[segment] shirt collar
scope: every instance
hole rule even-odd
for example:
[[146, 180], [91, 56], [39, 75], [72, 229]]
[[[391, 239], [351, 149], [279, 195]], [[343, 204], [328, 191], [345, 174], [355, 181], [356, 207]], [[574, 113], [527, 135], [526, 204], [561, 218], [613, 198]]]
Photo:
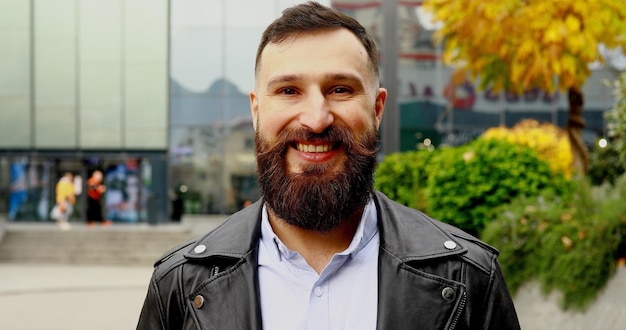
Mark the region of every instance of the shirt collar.
[[[373, 238], [378, 231], [376, 206], [372, 198], [366, 205], [352, 241], [346, 250], [342, 251], [337, 255], [355, 255]], [[287, 248], [273, 230], [269, 222], [268, 214], [266, 205], [264, 203], [261, 214], [261, 244], [264, 244], [271, 255], [279, 260], [294, 258], [298, 253]]]

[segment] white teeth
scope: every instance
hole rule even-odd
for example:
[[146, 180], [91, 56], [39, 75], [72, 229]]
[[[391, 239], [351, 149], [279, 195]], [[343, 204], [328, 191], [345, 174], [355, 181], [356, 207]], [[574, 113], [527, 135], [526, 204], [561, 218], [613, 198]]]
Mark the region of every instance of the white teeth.
[[299, 143], [297, 144], [297, 148], [299, 151], [306, 152], [316, 153], [323, 152], [327, 152], [331, 149], [331, 145], [310, 145]]

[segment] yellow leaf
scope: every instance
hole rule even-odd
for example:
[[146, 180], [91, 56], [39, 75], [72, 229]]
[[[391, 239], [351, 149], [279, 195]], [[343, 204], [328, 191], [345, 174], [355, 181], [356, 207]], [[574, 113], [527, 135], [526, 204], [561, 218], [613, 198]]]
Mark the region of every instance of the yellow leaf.
[[578, 53], [585, 47], [582, 36], [578, 35], [574, 35], [567, 37], [565, 42], [566, 46], [570, 52], [575, 54]]
[[443, 62], [449, 65], [450, 64], [453, 62], [455, 55], [454, 56], [455, 50], [453, 49], [451, 50], [447, 50], [443, 52], [442, 57]]
[[549, 46], [548, 53], [548, 60], [552, 62], [554, 61], [558, 62], [559, 59], [561, 55], [563, 47], [562, 44], [553, 44]]
[[576, 17], [572, 15], [568, 15], [565, 21], [565, 24], [567, 28], [570, 33], [575, 32], [579, 32], [580, 30], [580, 21]]
[[564, 74], [571, 74], [575, 72], [576, 70], [576, 60], [571, 56], [567, 55], [562, 58], [562, 65]]
[[523, 66], [515, 63], [513, 63], [513, 65], [511, 67], [511, 74], [510, 79], [513, 81], [520, 81], [521, 76], [525, 69]]
[[498, 53], [498, 55], [502, 58], [508, 57], [509, 55], [509, 46], [507, 44], [503, 44]]
[[554, 72], [556, 75], [560, 75], [562, 71], [561, 64], [559, 61], [552, 61], [551, 64], [552, 64], [552, 68]]
[[526, 39], [525, 38], [520, 46], [517, 53], [517, 57], [522, 58], [522, 59], [529, 56], [534, 50], [535, 44], [532, 40]]
[[550, 24], [548, 28], [545, 32], [543, 40], [546, 43], [557, 42], [561, 40], [561, 28], [558, 24], [554, 23]]

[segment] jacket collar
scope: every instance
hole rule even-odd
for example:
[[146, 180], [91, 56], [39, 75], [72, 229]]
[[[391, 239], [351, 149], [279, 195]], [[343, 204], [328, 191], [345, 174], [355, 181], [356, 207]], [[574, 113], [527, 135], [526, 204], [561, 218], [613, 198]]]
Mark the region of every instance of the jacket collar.
[[262, 199], [243, 209], [229, 217], [225, 222], [196, 241], [184, 254], [186, 258], [195, 260], [216, 257], [243, 258], [252, 251], [257, 249], [258, 241], [260, 237], [261, 227], [261, 212], [263, 204]]
[[[424, 287], [424, 283], [432, 283], [434, 280], [422, 281], [423, 276], [415, 276], [413, 271], [403, 271], [412, 267], [405, 267], [406, 263], [413, 261], [421, 261], [466, 253], [466, 249], [439, 224], [422, 214], [393, 202], [381, 193], [375, 193], [374, 200], [376, 204], [380, 234], [379, 269], [379, 295], [377, 329], [387, 329], [404, 328], [417, 323], [414, 313], [412, 321], [398, 315], [399, 311], [415, 304], [415, 297], [419, 295], [423, 298], [422, 305], [438, 300], [441, 296], [441, 292], [429, 286]], [[217, 328], [241, 328], [240, 321], [249, 323], [246, 328], [261, 330], [262, 326], [256, 264], [257, 248], [260, 236], [261, 212], [263, 203], [261, 199], [254, 204], [234, 214], [220, 226], [200, 239], [188, 249], [184, 256], [201, 262], [213, 258], [228, 258], [235, 262], [247, 260], [237, 274], [239, 281], [248, 285], [232, 285], [230, 297], [244, 297], [248, 294], [247, 299], [227, 299], [221, 302], [221, 306], [229, 306], [226, 311], [219, 308], [207, 310], [222, 314], [231, 308], [237, 308], [238, 318], [205, 317]], [[440, 305], [435, 309], [442, 315], [451, 315], [450, 306], [456, 306], [461, 303], [446, 304], [447, 310]], [[462, 284], [451, 281], [444, 282], [460, 294]], [[422, 309], [432, 309], [434, 306], [428, 305]], [[436, 280], [436, 288], [443, 284]], [[233, 290], [239, 290], [236, 294]]]
[[381, 248], [405, 262], [447, 257], [467, 253], [467, 248], [460, 241], [447, 230], [442, 229], [443, 224], [439, 223], [420, 212], [410, 208], [399, 205], [380, 192], [376, 192], [375, 196], [379, 222], [379, 229], [381, 233]]
[[[375, 192], [374, 199], [376, 204], [379, 227], [381, 235], [381, 248], [404, 262], [446, 257], [466, 253], [467, 249], [458, 239], [445, 230], [432, 219], [421, 213], [416, 217], [415, 210], [404, 207], [400, 207], [381, 192]], [[257, 248], [260, 232], [261, 214], [263, 203], [262, 199], [234, 214], [221, 225], [201, 238], [186, 251], [185, 257], [189, 259], [204, 259], [214, 257], [241, 258]]]

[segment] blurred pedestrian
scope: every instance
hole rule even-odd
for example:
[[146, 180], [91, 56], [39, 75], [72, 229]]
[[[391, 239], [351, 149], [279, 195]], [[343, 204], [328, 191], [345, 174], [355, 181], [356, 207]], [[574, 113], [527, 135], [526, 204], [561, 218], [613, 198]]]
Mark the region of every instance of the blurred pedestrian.
[[183, 193], [182, 193], [180, 188], [178, 188], [175, 192], [171, 192], [170, 194], [171, 204], [172, 209], [171, 210], [170, 219], [176, 222], [180, 222], [181, 221], [184, 210], [184, 204]]
[[97, 222], [103, 226], [109, 226], [112, 222], [109, 220], [105, 220], [103, 216], [102, 207], [102, 197], [106, 190], [106, 187], [103, 183], [103, 173], [99, 170], [95, 170], [87, 181], [87, 223], [88, 227], [93, 227]]
[[51, 217], [56, 220], [57, 225], [63, 230], [69, 230], [71, 227], [69, 223], [69, 219], [73, 212], [73, 207], [76, 202], [75, 190], [74, 189], [73, 174], [70, 172], [65, 172], [63, 176], [58, 181], [55, 188], [55, 205], [51, 212]]

